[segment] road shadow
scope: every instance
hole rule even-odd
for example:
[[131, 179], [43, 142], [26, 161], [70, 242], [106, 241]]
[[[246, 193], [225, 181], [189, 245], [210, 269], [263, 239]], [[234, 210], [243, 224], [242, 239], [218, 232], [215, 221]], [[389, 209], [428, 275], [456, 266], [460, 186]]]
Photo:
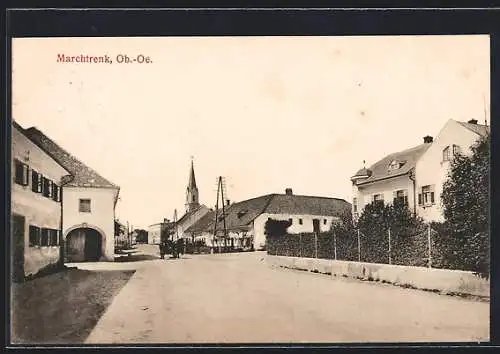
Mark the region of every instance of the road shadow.
[[159, 258], [161, 257], [148, 254], [142, 254], [138, 255], [129, 255], [117, 257], [115, 257], [115, 262], [132, 262], [145, 261], [154, 260], [161, 259]]
[[19, 284], [13, 284], [11, 291], [12, 302], [11, 307], [11, 340], [13, 344], [79, 344], [83, 343], [112, 301], [114, 297], [129, 280], [135, 271], [91, 271], [68, 268], [63, 271], [35, 279]]

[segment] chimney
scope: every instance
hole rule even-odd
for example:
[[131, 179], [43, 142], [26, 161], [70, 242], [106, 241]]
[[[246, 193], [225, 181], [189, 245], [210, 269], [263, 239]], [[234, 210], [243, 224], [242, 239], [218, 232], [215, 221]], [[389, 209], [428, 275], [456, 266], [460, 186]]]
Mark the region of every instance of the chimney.
[[285, 194], [288, 195], [293, 195], [292, 189], [290, 188], [286, 188], [285, 190]]
[[478, 121], [476, 119], [472, 119], [467, 122], [470, 124], [477, 124]]
[[424, 143], [432, 143], [433, 141], [433, 137], [428, 135], [423, 138], [424, 139]]

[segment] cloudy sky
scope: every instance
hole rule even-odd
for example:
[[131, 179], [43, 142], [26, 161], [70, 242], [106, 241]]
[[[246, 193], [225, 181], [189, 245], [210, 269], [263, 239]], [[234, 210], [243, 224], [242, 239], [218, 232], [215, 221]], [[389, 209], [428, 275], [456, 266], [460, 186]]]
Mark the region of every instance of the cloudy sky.
[[[201, 202], [211, 207], [216, 203], [216, 176], [226, 176], [230, 201], [238, 201], [269, 193], [282, 193], [288, 186], [297, 194], [339, 197], [351, 201], [351, 177], [364, 163], [370, 165], [387, 154], [420, 144], [424, 135], [436, 136], [448, 119], [465, 120], [475, 118], [484, 123], [486, 106], [489, 123], [490, 56], [488, 36], [386, 36], [382, 37], [260, 37], [80, 38], [14, 39], [13, 44], [13, 118], [24, 127], [36, 126], [55, 141], [112, 182], [121, 186], [121, 197], [116, 210], [117, 217], [137, 227], [145, 227], [166, 217], [172, 219], [175, 207], [180, 216], [183, 212], [191, 155], [194, 161]], [[113, 64], [57, 63], [57, 54], [109, 56]], [[119, 53], [135, 58], [140, 54], [151, 58], [151, 63], [117, 64]]]

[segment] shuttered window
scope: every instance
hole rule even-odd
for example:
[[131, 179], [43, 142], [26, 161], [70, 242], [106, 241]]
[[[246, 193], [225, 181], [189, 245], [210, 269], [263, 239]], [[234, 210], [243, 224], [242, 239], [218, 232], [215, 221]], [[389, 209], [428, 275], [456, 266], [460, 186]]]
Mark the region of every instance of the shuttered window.
[[23, 163], [15, 158], [15, 172], [14, 170], [15, 176], [15, 181], [16, 183], [21, 185], [26, 186], [29, 184], [29, 169], [28, 165]]
[[60, 200], [60, 188], [57, 184], [53, 183], [53, 187], [52, 198], [54, 201], [59, 202]]
[[49, 244], [49, 229], [43, 228], [41, 232], [41, 239], [40, 246], [48, 246]]
[[420, 204], [420, 194], [419, 197], [419, 204], [422, 205], [426, 206], [430, 206], [435, 204], [435, 198], [434, 185], [427, 185], [422, 187], [421, 194], [422, 198], [422, 202]]
[[396, 203], [397, 200], [400, 200], [404, 202], [404, 204], [408, 205], [408, 190], [404, 189], [405, 190], [398, 190], [393, 192], [393, 203]]
[[35, 246], [39, 246], [41, 242], [41, 230], [39, 227], [32, 225], [30, 225], [29, 228], [29, 246], [31, 247]]

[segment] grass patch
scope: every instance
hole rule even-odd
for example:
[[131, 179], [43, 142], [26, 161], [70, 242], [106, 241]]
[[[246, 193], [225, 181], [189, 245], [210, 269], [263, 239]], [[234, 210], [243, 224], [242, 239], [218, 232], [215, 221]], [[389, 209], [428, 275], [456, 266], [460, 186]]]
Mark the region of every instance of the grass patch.
[[13, 344], [78, 344], [83, 343], [116, 294], [128, 281], [135, 271], [109, 271], [95, 272], [76, 269], [67, 269], [67, 270], [19, 284], [13, 284], [11, 291], [11, 340]]

